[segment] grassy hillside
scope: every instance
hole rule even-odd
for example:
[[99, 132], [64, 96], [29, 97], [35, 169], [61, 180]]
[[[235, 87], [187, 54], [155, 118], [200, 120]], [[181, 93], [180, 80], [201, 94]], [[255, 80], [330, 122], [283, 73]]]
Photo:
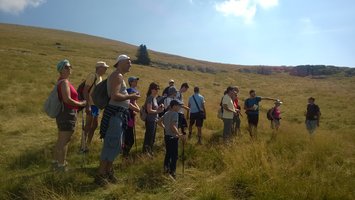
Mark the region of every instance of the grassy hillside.
[[[71, 171], [64, 174], [53, 173], [49, 170], [53, 145], [56, 139], [56, 123], [42, 112], [42, 105], [58, 77], [55, 66], [59, 60], [67, 57], [75, 68], [70, 80], [76, 87], [88, 73], [94, 70], [94, 64], [99, 60], [103, 60], [112, 65], [116, 56], [123, 53], [134, 57], [137, 47], [116, 41], [75, 33], [11, 25], [0, 24], [0, 57], [1, 61], [0, 100], [0, 199], [355, 199], [354, 189], [355, 181], [355, 123], [354, 90], [355, 78], [332, 77], [324, 79], [314, 79], [295, 77], [280, 73], [268, 76], [239, 73], [235, 66], [205, 62], [156, 52], [149, 52], [152, 60], [179, 64], [196, 65], [201, 64], [229, 71], [215, 74], [170, 69], [166, 70], [150, 67], [135, 65], [127, 76], [133, 75], [140, 77], [139, 86], [141, 93], [145, 93], [150, 82], [160, 82], [162, 89], [172, 77], [178, 85], [186, 81], [192, 86], [198, 85], [207, 102], [207, 118], [203, 131], [203, 146], [196, 146], [196, 137], [189, 141], [185, 150], [186, 158], [184, 175], [182, 173], [181, 162], [178, 163], [178, 178], [175, 183], [163, 175], [162, 165], [164, 152], [162, 130], [158, 130], [156, 142], [156, 156], [151, 160], [140, 153], [144, 132], [143, 123], [139, 121], [137, 129], [138, 151], [133, 147], [131, 162], [125, 162], [119, 157], [115, 163], [116, 173], [120, 180], [119, 184], [101, 188], [92, 183], [96, 172], [102, 143], [96, 134], [92, 149], [86, 157], [78, 153], [81, 130], [80, 116], [68, 155]], [[222, 122], [216, 116], [216, 111], [224, 89], [229, 85], [238, 85], [241, 91], [240, 96], [242, 101], [248, 96], [248, 92], [252, 87], [261, 96], [277, 97], [283, 100], [281, 129], [275, 141], [270, 140], [272, 133], [264, 113], [274, 103], [266, 101], [261, 102], [259, 140], [251, 143], [246, 130], [246, 115], [242, 120], [243, 137], [237, 138], [228, 146], [224, 145], [221, 138]], [[317, 131], [314, 141], [310, 139], [305, 130], [303, 113], [309, 96], [314, 96], [322, 111], [321, 127]], [[190, 89], [185, 96], [185, 102], [192, 93]], [[145, 101], [141, 98], [139, 104]]]

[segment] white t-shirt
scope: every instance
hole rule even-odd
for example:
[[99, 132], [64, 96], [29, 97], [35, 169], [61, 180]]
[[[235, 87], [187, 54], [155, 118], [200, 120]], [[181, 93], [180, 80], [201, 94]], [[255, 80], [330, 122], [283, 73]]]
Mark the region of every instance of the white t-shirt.
[[[229, 95], [227, 93], [223, 98], [222, 105], [226, 104], [229, 109], [235, 111], [235, 107], [234, 106], [233, 101]], [[227, 119], [233, 119], [234, 115], [234, 113], [230, 111], [223, 108], [223, 113], [222, 118]]]

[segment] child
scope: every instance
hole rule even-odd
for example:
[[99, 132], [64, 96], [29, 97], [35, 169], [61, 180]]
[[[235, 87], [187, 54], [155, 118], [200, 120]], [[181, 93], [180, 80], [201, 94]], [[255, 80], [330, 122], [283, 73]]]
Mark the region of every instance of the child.
[[165, 172], [169, 173], [172, 178], [175, 179], [176, 177], [176, 164], [178, 157], [178, 142], [179, 138], [183, 138], [183, 142], [185, 140], [184, 135], [180, 134], [178, 128], [178, 112], [181, 107], [184, 104], [178, 100], [172, 100], [169, 106], [169, 110], [157, 121], [158, 125], [165, 129], [165, 137], [166, 153], [164, 161], [164, 166]]
[[278, 100], [274, 102], [275, 105], [274, 108], [270, 111], [271, 113], [270, 117], [271, 116], [272, 117], [271, 124], [271, 128], [276, 130], [277, 132], [280, 126], [281, 112], [279, 107], [282, 103], [282, 102]]

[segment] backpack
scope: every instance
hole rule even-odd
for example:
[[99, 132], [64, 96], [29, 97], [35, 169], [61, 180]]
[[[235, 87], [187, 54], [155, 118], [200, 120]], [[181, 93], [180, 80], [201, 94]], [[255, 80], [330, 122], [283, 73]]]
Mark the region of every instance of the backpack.
[[142, 121], [146, 121], [147, 116], [148, 114], [146, 108], [146, 104], [145, 104], [141, 107], [140, 111], [139, 115], [140, 113], [140, 118]]
[[107, 106], [110, 99], [109, 94], [108, 96], [107, 83], [107, 79], [105, 79], [105, 80], [96, 85], [91, 95], [94, 105], [96, 105], [99, 109], [103, 109]]
[[58, 90], [58, 85], [63, 81], [61, 80], [55, 85], [53, 89], [50, 93], [44, 104], [44, 110], [48, 116], [52, 118], [56, 118], [63, 109], [64, 108], [63, 105], [62, 101], [59, 99]]
[[[84, 96], [83, 92], [85, 87], [86, 80], [85, 80], [78, 86], [77, 90], [78, 96], [79, 101], [83, 101], [84, 100]], [[95, 74], [95, 78], [93, 83], [90, 87], [88, 91], [90, 94], [90, 91], [96, 82], [97, 78]], [[79, 107], [78, 109], [78, 113], [79, 112], [85, 107]]]
[[266, 116], [268, 120], [273, 120], [274, 108], [270, 108], [267, 112]]

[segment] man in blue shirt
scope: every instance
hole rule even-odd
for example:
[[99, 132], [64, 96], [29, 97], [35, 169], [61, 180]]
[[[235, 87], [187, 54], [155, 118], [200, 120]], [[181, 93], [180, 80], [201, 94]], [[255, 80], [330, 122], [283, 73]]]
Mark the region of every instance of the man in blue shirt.
[[187, 137], [191, 138], [192, 134], [192, 128], [195, 123], [198, 131], [198, 144], [201, 144], [202, 136], [202, 130], [203, 122], [206, 117], [205, 100], [203, 96], [199, 94], [199, 87], [195, 87], [194, 90], [194, 94], [190, 97], [188, 102], [188, 106], [190, 109], [190, 115], [191, 116], [187, 115], [188, 120], [190, 117], [189, 130], [189, 136]]
[[250, 97], [245, 100], [244, 104], [244, 108], [246, 111], [246, 112], [248, 119], [248, 130], [251, 137], [256, 139], [257, 137], [257, 129], [259, 117], [259, 102], [262, 100], [270, 100], [277, 101], [278, 99], [273, 98], [256, 96], [256, 94], [255, 90], [250, 90], [249, 95], [250, 93]]

